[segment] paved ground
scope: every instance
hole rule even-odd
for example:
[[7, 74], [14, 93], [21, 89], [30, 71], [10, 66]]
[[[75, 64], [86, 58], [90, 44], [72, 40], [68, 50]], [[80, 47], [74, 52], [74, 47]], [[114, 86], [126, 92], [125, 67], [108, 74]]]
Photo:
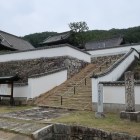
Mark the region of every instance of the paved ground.
[[47, 125], [44, 124], [36, 123], [25, 121], [14, 120], [8, 119], [0, 119], [0, 128], [4, 130], [8, 130], [20, 133], [29, 135], [33, 132], [37, 130], [42, 128], [43, 127]]
[[[0, 140], [31, 140], [31, 138], [29, 137], [32, 133], [46, 126], [47, 126], [46, 121], [47, 121], [53, 118], [56, 118], [69, 113], [69, 111], [60, 109], [46, 108], [42, 108], [36, 107], [36, 108], [21, 110], [23, 111], [18, 111], [7, 113], [1, 113], [0, 116]], [[29, 136], [25, 136], [26, 135], [27, 135]], [[12, 133], [13, 132], [15, 133]]]
[[31, 140], [31, 138], [27, 136], [22, 135], [13, 133], [2, 131], [0, 131], [0, 140]]
[[53, 118], [56, 118], [69, 113], [69, 111], [64, 109], [57, 109], [51, 108], [35, 107], [37, 108], [22, 110], [23, 111], [19, 111], [8, 113], [0, 114], [0, 117], [9, 118], [14, 118], [22, 120], [33, 120], [37, 121], [42, 120], [46, 119], [44, 120], [49, 120]]

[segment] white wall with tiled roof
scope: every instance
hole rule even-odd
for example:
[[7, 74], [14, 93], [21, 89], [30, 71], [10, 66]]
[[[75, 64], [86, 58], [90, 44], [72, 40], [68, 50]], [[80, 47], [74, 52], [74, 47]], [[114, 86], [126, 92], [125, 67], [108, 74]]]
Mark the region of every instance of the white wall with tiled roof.
[[140, 44], [136, 45], [129, 45], [114, 47], [105, 49], [101, 49], [88, 51], [86, 51], [92, 55], [92, 57], [106, 56], [113, 55], [114, 55], [127, 53], [131, 48], [135, 48], [139, 53], [140, 51]]
[[53, 73], [48, 75], [35, 78], [29, 78], [28, 81], [29, 86], [30, 90], [30, 98], [33, 98], [38, 96], [43, 93], [45, 93], [50, 90], [57, 86], [58, 86], [67, 80], [67, 70], [64, 70], [59, 72]]
[[[123, 85], [107, 85], [103, 86], [103, 99], [104, 107], [104, 111], [115, 112], [121, 111], [125, 109], [125, 86]], [[136, 111], [139, 111], [140, 105], [140, 86], [136, 85], [134, 86], [135, 102], [135, 107]]]
[[36, 97], [39, 96], [39, 95], [49, 91], [50, 90], [55, 87], [58, 86], [67, 80], [67, 70], [64, 70], [57, 72], [47, 75], [40, 76], [31, 78], [28, 79], [28, 85], [18, 86], [14, 86], [14, 92], [13, 96], [16, 97], [31, 99]]
[[4, 54], [0, 54], [0, 62], [5, 62], [10, 61], [21, 60], [34, 59], [44, 57], [53, 57], [64, 56], [68, 56], [79, 59], [80, 60], [82, 60], [86, 62], [91, 62], [91, 58], [89, 53], [83, 52], [75, 48], [71, 47], [68, 45], [59, 45], [59, 47], [55, 46], [57, 47], [47, 48], [48, 47], [41, 49], [37, 49], [26, 51], [21, 51]]
[[[125, 86], [120, 85], [120, 86], [118, 85], [114, 86], [110, 85], [112, 86], [107, 85], [109, 86], [104, 86], [103, 89], [104, 99], [104, 103], [108, 103], [121, 104], [125, 104]], [[134, 86], [135, 96], [135, 104], [139, 104], [140, 106], [140, 95], [139, 90], [140, 92], [140, 86], [136, 85]]]
[[[107, 73], [95, 76], [92, 77], [92, 102], [93, 104], [97, 104], [98, 100], [98, 87], [99, 83], [103, 82], [112, 81], [110, 82], [115, 81], [117, 81], [126, 70], [132, 63], [135, 59], [135, 57], [139, 58], [139, 55], [137, 51], [133, 49], [131, 49], [125, 56], [121, 58], [122, 60], [123, 61], [117, 60], [119, 61], [115, 63], [113, 67], [112, 65], [112, 70]], [[115, 64], [119, 63], [118, 64], [118, 65]], [[104, 99], [103, 102], [104, 104]], [[121, 103], [121, 100], [120, 101]]]

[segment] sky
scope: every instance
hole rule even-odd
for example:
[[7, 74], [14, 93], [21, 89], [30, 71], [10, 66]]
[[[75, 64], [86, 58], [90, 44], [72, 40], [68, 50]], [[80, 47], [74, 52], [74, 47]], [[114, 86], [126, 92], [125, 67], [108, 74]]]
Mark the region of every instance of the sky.
[[85, 21], [91, 31], [96, 29], [101, 30], [108, 30], [114, 28], [127, 28], [136, 26], [140, 26], [140, 0], [0, 0], [0, 30], [19, 36], [24, 36], [33, 33], [49, 31], [64, 32], [69, 30], [68, 24], [72, 22], [76, 22]]

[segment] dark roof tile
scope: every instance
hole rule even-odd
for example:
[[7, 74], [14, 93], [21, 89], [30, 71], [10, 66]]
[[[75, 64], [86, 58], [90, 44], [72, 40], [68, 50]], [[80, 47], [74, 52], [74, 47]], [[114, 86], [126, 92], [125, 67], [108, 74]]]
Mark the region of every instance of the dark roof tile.
[[123, 43], [124, 39], [121, 37], [114, 37], [114, 38], [98, 41], [91, 41], [86, 43], [85, 45], [85, 49], [88, 50], [94, 50], [106, 48], [109, 48], [121, 45]]
[[68, 32], [59, 33], [56, 35], [50, 36], [47, 38], [41, 43], [39, 44], [47, 44], [60, 41], [67, 39], [70, 37], [71, 33], [70, 31], [66, 31]]
[[10, 48], [8, 49], [19, 50], [25, 50], [34, 49], [34, 48], [30, 43], [25, 40], [24, 40], [21, 38], [11, 34], [1, 31], [0, 32], [0, 37], [1, 41], [0, 44], [4, 46]]

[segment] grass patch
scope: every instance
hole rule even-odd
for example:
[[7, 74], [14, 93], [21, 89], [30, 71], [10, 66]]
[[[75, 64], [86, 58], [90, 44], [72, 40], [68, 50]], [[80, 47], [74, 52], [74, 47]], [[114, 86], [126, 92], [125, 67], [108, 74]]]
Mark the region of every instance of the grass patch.
[[12, 112], [19, 111], [27, 109], [30, 109], [34, 107], [31, 106], [0, 106], [0, 113], [7, 113]]
[[127, 120], [122, 120], [119, 118], [119, 114], [114, 114], [108, 113], [104, 119], [98, 119], [94, 117], [95, 115], [95, 113], [93, 112], [83, 111], [79, 111], [81, 112], [74, 112], [66, 116], [64, 116], [60, 118], [51, 120], [52, 123], [62, 123], [72, 125], [80, 125], [85, 126], [92, 127], [100, 129], [103, 129], [107, 131], [114, 132], [114, 131], [119, 132], [124, 132], [132, 135], [139, 136], [140, 136], [140, 123], [132, 122], [131, 122]]

